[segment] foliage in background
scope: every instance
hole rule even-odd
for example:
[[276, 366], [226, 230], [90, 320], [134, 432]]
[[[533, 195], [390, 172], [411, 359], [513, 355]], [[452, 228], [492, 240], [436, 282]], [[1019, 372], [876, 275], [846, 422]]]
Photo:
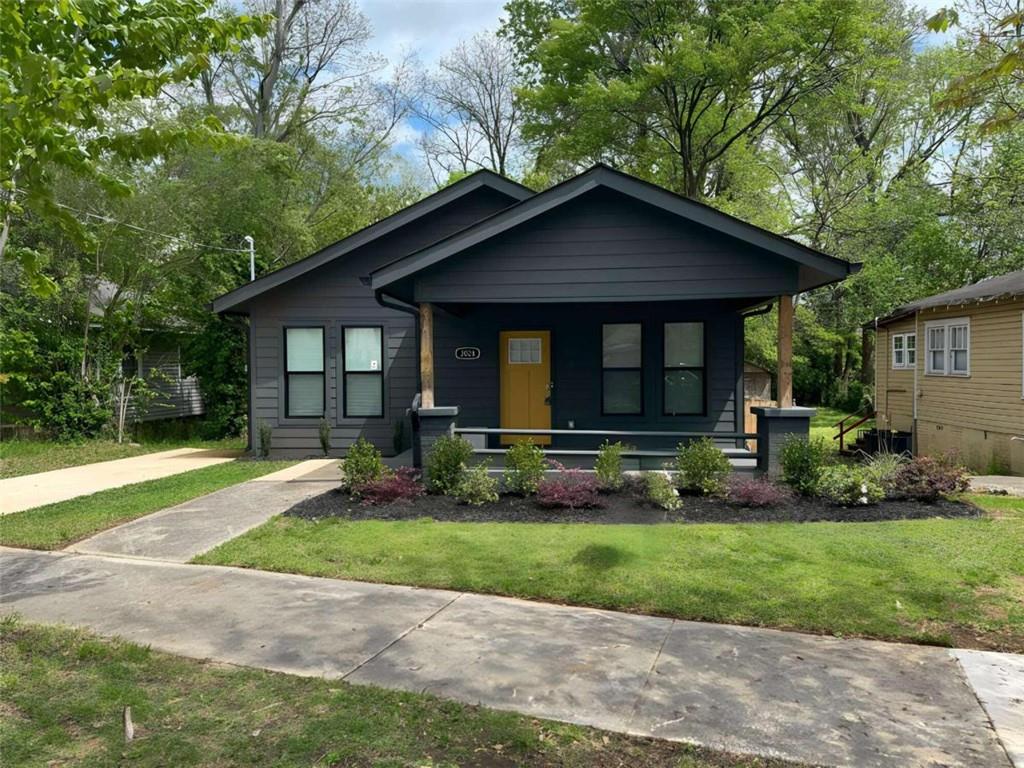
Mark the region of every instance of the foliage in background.
[[273, 428], [265, 419], [258, 419], [257, 423], [258, 443], [258, 448], [261, 456], [265, 459], [269, 456], [272, 445]]
[[510, 446], [505, 455], [504, 486], [507, 491], [525, 496], [535, 494], [547, 467], [543, 450], [538, 446], [526, 441], [519, 441]]

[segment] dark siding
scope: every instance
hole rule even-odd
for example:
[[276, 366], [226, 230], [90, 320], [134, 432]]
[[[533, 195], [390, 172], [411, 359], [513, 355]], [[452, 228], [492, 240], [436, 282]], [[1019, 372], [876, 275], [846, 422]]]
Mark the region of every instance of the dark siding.
[[[514, 200], [485, 187], [408, 226], [375, 241], [311, 273], [256, 298], [249, 306], [253, 349], [252, 372], [252, 407], [255, 420], [265, 420], [273, 426], [272, 454], [298, 457], [319, 454], [318, 419], [289, 419], [284, 417], [283, 327], [320, 324], [325, 327], [326, 345], [327, 416], [332, 425], [332, 448], [339, 454], [361, 435], [371, 440], [387, 454], [392, 454], [397, 423], [404, 424], [406, 443], [409, 439], [405, 416], [417, 389], [417, 363], [415, 319], [406, 313], [381, 307], [360, 279], [376, 268], [449, 235], [511, 204]], [[384, 327], [385, 409], [384, 418], [343, 418], [340, 406], [341, 328], [347, 325], [380, 325]]]
[[145, 351], [141, 354], [139, 374], [146, 380], [149, 387], [154, 393], [145, 410], [140, 416], [134, 402], [130, 402], [128, 410], [129, 421], [137, 419], [144, 421], [191, 417], [203, 414], [205, 410], [197, 378], [193, 376], [182, 377], [179, 338], [155, 336], [148, 341]]
[[[718, 302], [665, 302], [653, 304], [635, 303], [599, 304], [586, 306], [530, 305], [474, 306], [459, 317], [440, 315], [435, 318], [436, 404], [460, 406], [459, 425], [499, 427], [499, 332], [503, 330], [550, 330], [552, 334], [553, 428], [566, 428], [572, 419], [577, 429], [618, 429], [727, 432], [743, 431], [737, 396], [741, 386], [743, 323], [737, 309]], [[697, 320], [705, 322], [706, 348], [707, 415], [703, 416], [662, 416], [662, 323]], [[607, 322], [639, 322], [643, 323], [644, 414], [639, 416], [601, 416], [601, 324]], [[454, 349], [460, 346], [479, 346], [482, 357], [474, 361], [455, 360]], [[667, 447], [673, 440], [645, 441], [624, 440], [640, 447]], [[560, 445], [580, 447], [594, 440], [561, 438]]]
[[587, 301], [700, 299], [776, 295], [797, 290], [797, 267], [793, 262], [737, 242], [696, 224], [691, 224], [613, 191], [600, 188], [509, 232], [499, 235], [411, 278], [416, 301], [448, 302]]

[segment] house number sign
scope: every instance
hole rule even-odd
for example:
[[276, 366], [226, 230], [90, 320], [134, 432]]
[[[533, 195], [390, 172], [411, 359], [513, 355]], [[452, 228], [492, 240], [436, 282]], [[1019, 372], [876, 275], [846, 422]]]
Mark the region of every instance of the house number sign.
[[458, 360], [476, 360], [480, 358], [481, 354], [481, 350], [477, 347], [459, 347], [455, 349], [455, 358]]

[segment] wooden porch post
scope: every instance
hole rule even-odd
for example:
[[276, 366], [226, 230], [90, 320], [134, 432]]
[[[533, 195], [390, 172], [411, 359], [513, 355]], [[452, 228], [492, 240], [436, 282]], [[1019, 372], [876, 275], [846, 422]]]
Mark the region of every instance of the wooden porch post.
[[778, 387], [778, 407], [791, 407], [793, 403], [792, 343], [793, 335], [794, 297], [790, 295], [783, 295], [778, 298], [778, 375], [777, 379]]
[[420, 329], [420, 352], [421, 408], [428, 409], [434, 407], [433, 318], [433, 309], [431, 303], [421, 303], [419, 307]]

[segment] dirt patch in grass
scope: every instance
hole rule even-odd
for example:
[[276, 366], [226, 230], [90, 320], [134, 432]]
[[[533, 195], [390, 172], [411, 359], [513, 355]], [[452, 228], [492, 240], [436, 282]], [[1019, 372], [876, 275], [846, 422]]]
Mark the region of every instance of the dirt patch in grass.
[[447, 496], [428, 495], [415, 500], [379, 506], [367, 505], [336, 488], [303, 501], [289, 509], [284, 515], [311, 520], [334, 518], [353, 520], [409, 520], [425, 518], [449, 522], [577, 523], [613, 524], [784, 522], [871, 522], [934, 518], [965, 518], [981, 516], [980, 510], [972, 505], [956, 501], [941, 501], [931, 504], [914, 501], [887, 500], [875, 505], [852, 507], [838, 507], [818, 499], [796, 498], [779, 507], [761, 508], [741, 507], [720, 499], [701, 497], [684, 497], [681, 510], [668, 511], [652, 506], [628, 491], [601, 495], [601, 508], [572, 510], [542, 508], [534, 499], [504, 494], [498, 502], [475, 506], [464, 505]]

